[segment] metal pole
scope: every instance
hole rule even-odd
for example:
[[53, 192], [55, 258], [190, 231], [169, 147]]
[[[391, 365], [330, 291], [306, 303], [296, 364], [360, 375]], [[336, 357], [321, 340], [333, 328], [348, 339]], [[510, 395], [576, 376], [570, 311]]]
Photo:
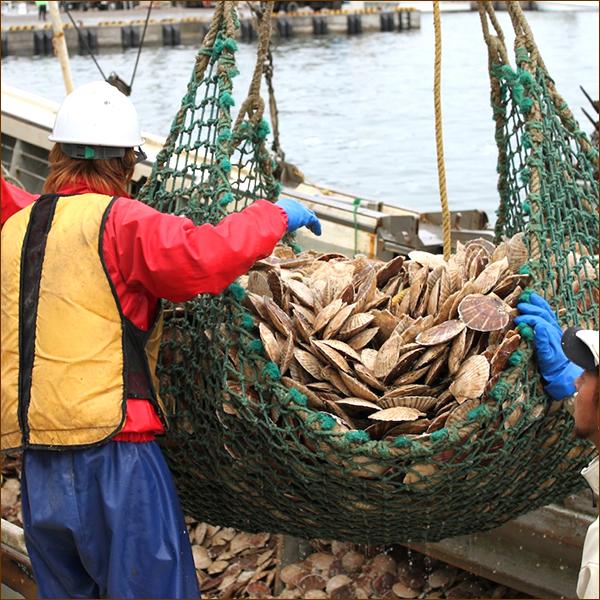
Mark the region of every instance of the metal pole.
[[71, 93], [74, 87], [72, 79], [68, 52], [65, 40], [62, 21], [59, 10], [59, 1], [52, 0], [48, 2], [53, 31], [53, 46], [55, 54], [59, 60], [61, 68], [66, 91], [67, 94]]

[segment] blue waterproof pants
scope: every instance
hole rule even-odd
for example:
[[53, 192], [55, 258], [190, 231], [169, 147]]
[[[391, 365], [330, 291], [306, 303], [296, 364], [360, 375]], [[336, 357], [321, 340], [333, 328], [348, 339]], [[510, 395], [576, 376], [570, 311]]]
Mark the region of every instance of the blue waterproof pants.
[[41, 598], [199, 598], [199, 591], [188, 534], [170, 471], [156, 442], [136, 443], [110, 442], [90, 449], [58, 451], [28, 450], [24, 452], [22, 479], [22, 509], [26, 544]]

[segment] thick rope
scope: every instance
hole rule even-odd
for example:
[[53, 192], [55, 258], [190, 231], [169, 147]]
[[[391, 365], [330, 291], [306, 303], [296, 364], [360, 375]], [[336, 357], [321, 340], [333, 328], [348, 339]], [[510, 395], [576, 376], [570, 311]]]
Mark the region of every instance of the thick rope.
[[443, 246], [444, 257], [447, 262], [450, 258], [451, 254], [451, 217], [448, 205], [445, 170], [443, 143], [442, 114], [441, 101], [441, 29], [439, 0], [434, 0], [434, 10], [435, 48], [434, 79], [434, 97], [435, 119], [436, 144], [438, 175], [440, 197], [442, 212]]
[[259, 35], [257, 53], [257, 58], [253, 75], [249, 88], [247, 97], [242, 104], [234, 126], [234, 131], [238, 128], [246, 115], [252, 123], [257, 123], [262, 119], [264, 111], [264, 102], [260, 93], [260, 89], [265, 63], [269, 49], [271, 33], [271, 20], [273, 8], [273, 2], [267, 2], [261, 15], [259, 27]]

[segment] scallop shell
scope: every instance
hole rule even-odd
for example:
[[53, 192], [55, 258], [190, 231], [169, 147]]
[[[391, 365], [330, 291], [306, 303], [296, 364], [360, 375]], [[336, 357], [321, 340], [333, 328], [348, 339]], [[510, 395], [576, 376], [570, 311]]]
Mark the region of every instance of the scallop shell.
[[348, 344], [339, 340], [322, 340], [321, 344], [328, 346], [333, 349], [345, 356], [354, 359], [352, 360], [360, 361], [360, 355]]
[[364, 308], [371, 302], [375, 295], [377, 288], [377, 279], [375, 271], [371, 270], [368, 275], [367, 279], [360, 286], [356, 294], [355, 302], [356, 306], [356, 312], [362, 312]]
[[352, 395], [341, 379], [340, 372], [334, 368], [330, 367], [324, 367], [321, 372], [321, 378], [331, 382], [344, 396], [348, 397]]
[[478, 294], [470, 294], [463, 299], [459, 305], [458, 310], [461, 319], [468, 327], [477, 331], [482, 331], [486, 332], [501, 329], [507, 325], [510, 319], [509, 313], [510, 309], [502, 300], [493, 294], [488, 295]]
[[455, 407], [448, 415], [445, 424], [446, 427], [451, 427], [463, 423], [466, 419], [469, 412], [475, 407], [479, 406], [480, 402], [478, 399], [470, 399]]
[[351, 304], [342, 308], [331, 320], [327, 325], [323, 333], [323, 338], [328, 339], [334, 336], [342, 327], [346, 322], [352, 313], [355, 308], [355, 304]]
[[449, 320], [434, 326], [418, 334], [416, 338], [416, 342], [423, 345], [433, 346], [447, 342], [462, 332], [466, 328], [465, 323], [459, 320]]
[[416, 384], [413, 383], [409, 384], [401, 385], [392, 389], [385, 394], [380, 400], [406, 396], [411, 396], [428, 395], [431, 391], [431, 387], [423, 384]]
[[294, 351], [294, 356], [299, 365], [316, 380], [319, 380], [321, 376], [321, 372], [323, 367], [320, 361], [311, 353], [296, 347]]
[[361, 351], [361, 361], [364, 366], [372, 373], [374, 372], [374, 368], [375, 362], [377, 355], [377, 350], [370, 348], [368, 348]]
[[516, 234], [507, 241], [507, 256], [509, 267], [512, 272], [517, 272], [521, 266], [523, 266], [529, 259], [529, 253], [525, 241], [525, 234], [521, 232]]
[[[379, 391], [383, 391], [386, 389], [373, 374], [369, 369], [362, 364], [356, 364], [354, 367], [356, 374], [361, 381], [366, 384]], [[361, 357], [362, 360], [362, 354]]]
[[294, 350], [295, 348], [294, 339], [291, 334], [281, 347], [281, 351], [280, 358], [278, 363], [281, 375], [284, 375], [287, 371], [294, 357]]
[[373, 369], [374, 376], [378, 378], [383, 378], [387, 376], [397, 364], [400, 353], [400, 349], [403, 344], [399, 334], [393, 333], [390, 337], [381, 347], [378, 352]]
[[422, 354], [414, 364], [412, 368], [419, 368], [423, 366], [431, 364], [435, 360], [443, 353], [447, 351], [448, 347], [446, 344], [440, 344], [428, 347], [426, 351]]
[[284, 288], [279, 271], [280, 270], [272, 269], [267, 272], [267, 280], [273, 299], [282, 309], [287, 310], [288, 306], [285, 306], [289, 303], [285, 294]]
[[417, 359], [420, 355], [424, 352], [425, 348], [416, 344], [409, 344], [404, 346], [400, 350], [400, 355], [394, 367], [384, 378], [384, 382], [388, 383], [392, 381], [401, 373], [407, 370]]
[[349, 414], [362, 414], [375, 412], [380, 410], [379, 406], [373, 402], [357, 397], [350, 397], [338, 401], [337, 404], [342, 406], [343, 409]]
[[492, 289], [493, 293], [503, 298], [510, 294], [517, 286], [525, 287], [530, 276], [527, 274], [508, 274], [501, 279]]
[[404, 373], [394, 380], [392, 386], [397, 386], [404, 385], [418, 381], [429, 369], [428, 365], [418, 369]]
[[311, 344], [325, 360], [337, 368], [346, 372], [350, 372], [350, 367], [344, 356], [324, 342], [319, 340], [312, 339]]
[[316, 316], [314, 324], [314, 329], [315, 333], [321, 331], [342, 309], [345, 306], [343, 301], [338, 298], [326, 305]]
[[269, 359], [278, 364], [281, 353], [281, 348], [275, 336], [266, 324], [261, 322], [259, 325], [259, 333], [262, 344]]
[[345, 372], [339, 372], [340, 376], [343, 382], [349, 390], [352, 395], [373, 402], [378, 402], [378, 396], [368, 389], [365, 385], [358, 381], [352, 376], [344, 373]]
[[429, 271], [428, 267], [423, 266], [416, 274], [410, 286], [409, 297], [410, 295], [409, 306], [409, 313], [413, 313], [417, 306], [422, 294], [426, 289], [426, 282]]
[[438, 399], [430, 396], [398, 396], [400, 397], [380, 398], [379, 403], [380, 407], [384, 409], [389, 408], [403, 406], [417, 409], [426, 413], [437, 405]]
[[290, 279], [287, 284], [293, 295], [304, 305], [310, 308], [314, 308], [314, 295], [311, 289], [306, 285], [303, 282]]
[[466, 359], [459, 369], [455, 379], [449, 387], [450, 391], [455, 398], [460, 403], [466, 399], [478, 398], [483, 394], [490, 375], [490, 366], [488, 361], [482, 355], [475, 355]]
[[401, 256], [396, 256], [396, 257], [384, 264], [377, 272], [376, 279], [376, 283], [379, 288], [381, 288], [386, 285], [387, 282], [401, 271], [405, 259]]
[[370, 415], [369, 419], [384, 421], [413, 421], [425, 415], [425, 414], [415, 408], [405, 407], [391, 407], [393, 408], [384, 409]]
[[314, 324], [315, 319], [315, 315], [312, 310], [302, 305], [294, 303], [290, 303], [290, 307], [292, 308], [294, 314], [299, 314], [310, 324], [311, 328]]
[[367, 328], [375, 319], [374, 315], [369, 313], [360, 313], [350, 316], [348, 319], [343, 325], [339, 331], [339, 338], [344, 339], [349, 338], [357, 334]]
[[438, 280], [433, 286], [430, 291], [428, 300], [427, 305], [427, 314], [435, 314], [437, 311], [438, 305], [440, 305], [440, 280]]
[[431, 269], [442, 266], [443, 267], [446, 263], [444, 259], [443, 255], [439, 255], [430, 253], [425, 251], [414, 250], [408, 253], [408, 256], [411, 260]]
[[275, 328], [286, 337], [292, 332], [293, 326], [291, 318], [269, 297], [264, 297], [264, 306], [268, 314], [269, 319]]
[[248, 276], [248, 281], [247, 288], [249, 292], [256, 294], [260, 296], [265, 296], [272, 297], [272, 293], [268, 283], [267, 276], [265, 273], [258, 271], [251, 271]]
[[377, 334], [380, 328], [376, 327], [372, 327], [364, 330], [353, 336], [347, 340], [348, 344], [355, 350], [360, 350], [366, 346]]
[[488, 264], [482, 272], [477, 277], [473, 283], [474, 288], [473, 288], [476, 293], [486, 294], [488, 292], [497, 284], [503, 274], [508, 268], [508, 260], [505, 258], [502, 260]]
[[247, 302], [244, 304], [255, 313], [259, 317], [264, 320], [270, 320], [266, 309], [264, 306], [264, 298], [257, 294], [251, 292], [247, 292], [246, 296]]
[[455, 374], [458, 370], [465, 354], [465, 344], [467, 336], [467, 330], [465, 327], [453, 340], [450, 349], [448, 359], [448, 370], [451, 375]]
[[294, 333], [295, 333], [297, 338], [305, 341], [309, 341], [313, 334], [313, 328], [301, 313], [298, 313], [294, 315], [292, 323]]
[[510, 337], [506, 337], [499, 346], [498, 346], [493, 355], [490, 362], [492, 376], [496, 375], [504, 369], [510, 356], [519, 346], [521, 339], [521, 335], [517, 334]]
[[292, 389], [297, 389], [301, 393], [306, 396], [308, 402], [308, 406], [316, 410], [321, 410], [325, 408], [325, 404], [321, 400], [316, 394], [303, 384], [295, 380], [288, 377], [282, 377], [281, 381], [287, 388]]
[[438, 380], [442, 373], [446, 370], [447, 366], [447, 358], [449, 350], [447, 348], [446, 351], [439, 356], [431, 365], [427, 365], [428, 370], [423, 382], [427, 385], [430, 385], [434, 382]]
[[413, 342], [418, 335], [423, 331], [430, 328], [433, 324], [435, 318], [431, 315], [428, 315], [424, 317], [419, 317], [411, 324], [401, 333], [401, 339], [403, 344], [407, 344]]

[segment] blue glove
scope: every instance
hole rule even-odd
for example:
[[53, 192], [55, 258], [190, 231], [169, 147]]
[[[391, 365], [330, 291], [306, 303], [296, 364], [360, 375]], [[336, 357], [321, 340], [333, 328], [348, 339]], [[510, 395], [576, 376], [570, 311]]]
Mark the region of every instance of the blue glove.
[[575, 394], [574, 380], [584, 371], [579, 367], [567, 359], [561, 346], [562, 331], [555, 314], [545, 300], [533, 292], [529, 302], [518, 303], [517, 307], [521, 315], [513, 319], [517, 325], [526, 324], [534, 328], [534, 343], [539, 371], [546, 383], [544, 390], [554, 399], [559, 399]]
[[321, 235], [321, 223], [313, 211], [307, 208], [297, 201], [287, 198], [283, 198], [274, 203], [286, 212], [288, 219], [288, 227], [287, 231], [291, 232], [295, 231], [301, 227], [305, 226], [317, 236]]

